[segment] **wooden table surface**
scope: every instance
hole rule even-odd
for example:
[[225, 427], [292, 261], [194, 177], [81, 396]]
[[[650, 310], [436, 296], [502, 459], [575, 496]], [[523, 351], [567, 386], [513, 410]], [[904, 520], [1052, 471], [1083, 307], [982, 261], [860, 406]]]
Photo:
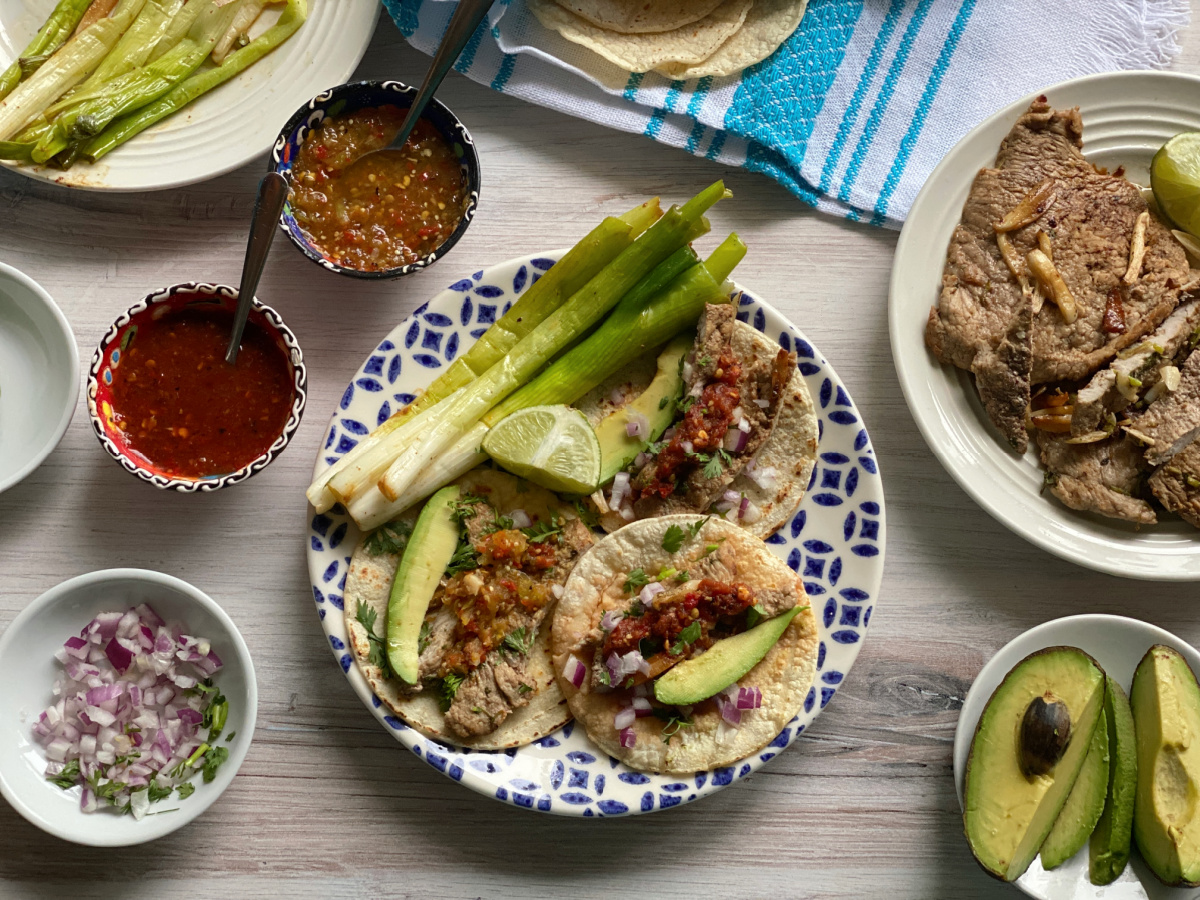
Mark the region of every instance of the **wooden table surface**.
[[[212, 595], [237, 621], [257, 664], [260, 693], [258, 727], [242, 772], [215, 806], [187, 828], [143, 848], [103, 851], [77, 848], [45, 835], [0, 802], [0, 897], [412, 897], [650, 896], [972, 898], [1017, 896], [975, 867], [962, 836], [951, 768], [951, 746], [961, 700], [984, 661], [1019, 632], [1051, 618], [1082, 612], [1133, 614], [1200, 644], [1197, 585], [1151, 586], [1093, 573], [1032, 548], [977, 507], [932, 457], [909, 416], [893, 370], [886, 329], [887, 282], [896, 235], [815, 214], [768, 179], [692, 158], [685, 153], [506, 98], [452, 73], [439, 95], [469, 124], [483, 159], [484, 190], [477, 220], [450, 257], [431, 270], [393, 283], [362, 283], [321, 271], [279, 239], [258, 294], [284, 314], [304, 349], [311, 379], [308, 413], [288, 451], [265, 472], [233, 489], [199, 497], [160, 492], [134, 480], [103, 453], [89, 429], [83, 399], [62, 444], [32, 476], [0, 497], [0, 628], [36, 596], [70, 576], [111, 566], [138, 566], [178, 575]], [[721, 176], [736, 195], [714, 213], [716, 230], [737, 229], [751, 249], [737, 275], [806, 331], [847, 382], [872, 431], [887, 489], [889, 523], [884, 588], [861, 655], [847, 682], [804, 739], [748, 780], [694, 805], [647, 817], [584, 821], [530, 814], [467, 791], [404, 752], [357, 700], [332, 657], [313, 610], [304, 561], [305, 487], [323, 429], [346, 381], [378, 338], [429, 296], [461, 275], [523, 252], [567, 244], [601, 218], [654, 194], [681, 200]], [[153, 288], [191, 279], [236, 282], [256, 183], [266, 164], [258, 162], [228, 176], [180, 190], [142, 195], [107, 195], [61, 190], [0, 170], [0, 258], [38, 280], [64, 309], [76, 333], [84, 367], [112, 318]], [[385, 15], [357, 77], [418, 80], [428, 60], [406, 46]], [[1200, 29], [1191, 28], [1176, 69], [1200, 73]]]

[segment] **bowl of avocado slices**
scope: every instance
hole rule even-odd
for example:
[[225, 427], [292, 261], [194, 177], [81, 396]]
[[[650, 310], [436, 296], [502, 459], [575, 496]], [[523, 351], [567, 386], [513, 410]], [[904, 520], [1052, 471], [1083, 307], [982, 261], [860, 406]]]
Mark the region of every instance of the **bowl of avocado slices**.
[[1080, 615], [1054, 620], [1023, 633], [1001, 649], [981, 670], [965, 699], [955, 736], [954, 771], [965, 836], [976, 862], [990, 875], [1038, 898], [1126, 898], [1191, 897], [1200, 883], [1200, 683], [1200, 652], [1171, 633], [1139, 620], [1109, 615]]

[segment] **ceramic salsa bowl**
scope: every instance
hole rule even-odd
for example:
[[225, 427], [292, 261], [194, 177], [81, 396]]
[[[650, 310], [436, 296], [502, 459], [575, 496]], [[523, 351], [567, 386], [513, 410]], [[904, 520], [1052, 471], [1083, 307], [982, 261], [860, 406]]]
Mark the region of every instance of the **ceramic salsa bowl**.
[[[380, 280], [400, 277], [428, 267], [451, 250], [468, 228], [476, 212], [480, 188], [480, 168], [478, 155], [469, 132], [449, 109], [435, 98], [431, 100], [422, 117], [434, 126], [451, 147], [460, 161], [468, 192], [465, 208], [457, 227], [435, 251], [408, 265], [374, 271], [365, 271], [341, 265], [329, 258], [306, 237], [297, 223], [289, 201], [281, 214], [280, 227], [293, 243], [306, 257], [332, 272], [359, 278]], [[296, 112], [282, 129], [272, 150], [272, 168], [290, 180], [293, 162], [311, 129], [328, 117], [367, 108], [390, 105], [407, 110], [417, 89], [396, 81], [346, 83], [319, 94]]]
[[91, 425], [103, 448], [129, 472], [159, 488], [185, 492], [212, 491], [247, 479], [269, 465], [285, 448], [300, 423], [306, 400], [307, 375], [300, 348], [294, 335], [276, 311], [255, 299], [248, 319], [272, 336], [287, 358], [291, 369], [293, 398], [289, 416], [281, 432], [266, 451], [246, 465], [229, 473], [192, 478], [165, 473], [131, 448], [125, 435], [115, 424], [112, 405], [113, 371], [119, 368], [124, 353], [136, 339], [139, 326], [185, 308], [223, 309], [231, 312], [236, 308], [238, 293], [234, 287], [188, 281], [152, 293], [120, 315], [106, 333], [93, 357], [87, 380], [87, 402]]

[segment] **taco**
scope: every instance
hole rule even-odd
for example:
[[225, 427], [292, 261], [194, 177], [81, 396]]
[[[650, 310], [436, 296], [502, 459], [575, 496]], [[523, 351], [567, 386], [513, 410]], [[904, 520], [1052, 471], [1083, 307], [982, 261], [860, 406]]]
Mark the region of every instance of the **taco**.
[[[683, 363], [681, 394], [674, 402], [674, 418], [631, 464], [591, 497], [606, 531], [612, 532], [631, 521], [679, 513], [716, 513], [764, 538], [787, 522], [802, 500], [815, 462], [818, 439], [817, 419], [812, 399], [796, 365], [796, 357], [750, 326], [736, 320], [736, 303], [709, 304], [699, 320], [694, 346]], [[578, 404], [590, 419], [610, 413], [611, 393], [595, 391]], [[632, 403], [645, 387], [644, 382], [622, 394], [624, 403]]]
[[344, 593], [344, 613], [354, 659], [378, 698], [414, 728], [433, 739], [478, 749], [498, 749], [522, 745], [554, 731], [571, 718], [554, 677], [548, 654], [550, 613], [578, 556], [593, 543], [592, 534], [571, 509], [550, 492], [503, 472], [482, 468], [458, 479], [459, 498], [453, 505], [453, 516], [461, 528], [458, 548], [436, 588], [420, 632], [418, 682], [411, 686], [390, 672], [384, 640], [390, 589], [417, 512], [411, 512], [363, 539], [353, 553]]
[[[672, 515], [633, 523], [602, 539], [577, 562], [554, 614], [550, 651], [554, 670], [573, 716], [601, 749], [632, 767], [649, 771], [683, 774], [733, 763], [768, 745], [800, 709], [814, 679], [818, 643], [816, 622], [799, 577], [757, 538], [723, 518]], [[696, 677], [705, 660], [729, 663], [733, 644], [757, 649], [725, 667], [726, 679], [704, 682]], [[674, 688], [686, 680], [691, 693], [686, 704], [664, 700], [668, 678]], [[760, 635], [786, 625], [777, 641], [754, 643]]]

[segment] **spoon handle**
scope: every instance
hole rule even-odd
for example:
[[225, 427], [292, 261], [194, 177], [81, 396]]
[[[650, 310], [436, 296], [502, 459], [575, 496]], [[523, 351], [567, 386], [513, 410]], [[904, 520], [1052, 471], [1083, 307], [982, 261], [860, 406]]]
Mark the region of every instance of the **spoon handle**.
[[288, 184], [286, 178], [277, 172], [270, 172], [260, 182], [253, 218], [250, 229], [239, 289], [239, 297], [234, 319], [233, 328], [225, 359], [230, 365], [235, 364], [253, 298], [263, 271], [281, 213], [288, 194]]
[[390, 145], [393, 149], [403, 147], [428, 103], [491, 6], [494, 0], [459, 0], [432, 60], [430, 67], [405, 117], [400, 129]]

